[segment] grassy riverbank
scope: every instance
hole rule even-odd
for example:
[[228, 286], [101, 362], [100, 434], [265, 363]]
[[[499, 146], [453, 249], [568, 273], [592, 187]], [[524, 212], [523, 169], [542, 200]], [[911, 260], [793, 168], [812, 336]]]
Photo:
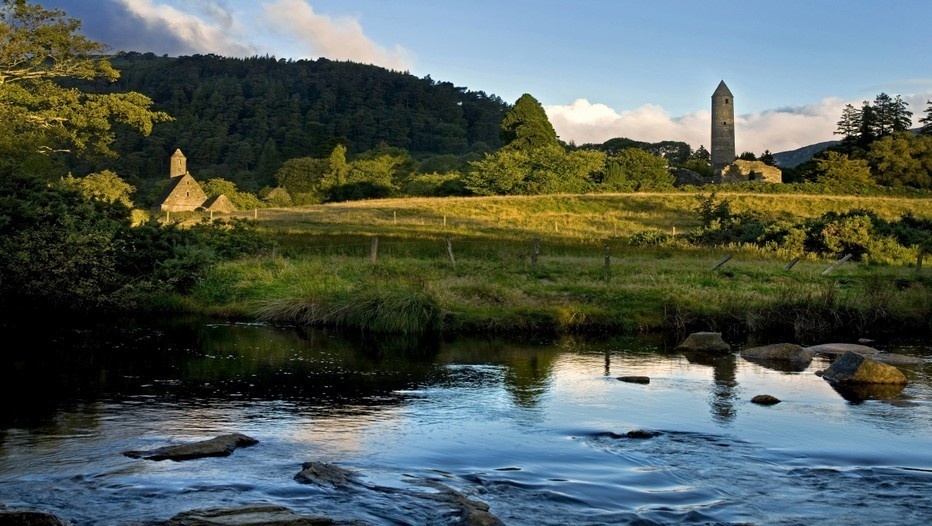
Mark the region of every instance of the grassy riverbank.
[[[680, 236], [698, 225], [695, 194], [653, 194], [381, 200], [260, 211], [255, 215], [263, 232], [276, 239], [278, 247], [271, 256], [222, 264], [197, 286], [188, 301], [226, 315], [330, 326], [377, 332], [545, 332], [650, 331], [662, 329], [743, 331], [803, 339], [832, 335], [877, 337], [890, 332], [926, 334], [932, 329], [932, 276], [927, 268], [918, 273], [915, 266], [887, 266], [848, 262], [824, 276], [833, 259], [804, 258], [786, 271], [791, 255], [748, 247], [699, 248], [674, 240], [659, 247], [638, 248], [629, 244], [630, 236], [649, 230]], [[752, 209], [774, 219], [814, 217], [830, 211], [866, 209], [892, 220], [908, 212], [923, 219], [932, 215], [932, 200], [878, 197], [724, 194], [736, 212]], [[717, 268], [712, 268], [729, 254], [732, 258]]]

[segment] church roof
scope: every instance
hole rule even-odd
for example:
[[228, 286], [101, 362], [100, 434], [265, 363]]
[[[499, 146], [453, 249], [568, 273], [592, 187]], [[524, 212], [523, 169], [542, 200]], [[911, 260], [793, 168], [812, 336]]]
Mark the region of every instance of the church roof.
[[729, 89], [723, 80], [722, 80], [714, 92], [712, 97], [717, 97], [724, 96], [733, 97], [733, 96]]

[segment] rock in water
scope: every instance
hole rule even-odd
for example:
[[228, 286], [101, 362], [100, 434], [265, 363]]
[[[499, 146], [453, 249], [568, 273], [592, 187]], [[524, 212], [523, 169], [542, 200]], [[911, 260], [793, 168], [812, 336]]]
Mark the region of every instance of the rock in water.
[[901, 385], [907, 383], [907, 378], [900, 370], [893, 366], [879, 362], [854, 352], [849, 351], [836, 359], [823, 373], [823, 378], [832, 382], [845, 384], [850, 383], [883, 384], [892, 384]]
[[797, 370], [802, 370], [809, 366], [812, 360], [812, 355], [799, 345], [787, 343], [779, 343], [770, 345], [748, 348], [741, 351], [740, 356], [751, 361], [774, 362], [779, 362], [784, 363]]
[[340, 524], [327, 517], [298, 515], [288, 508], [272, 505], [256, 505], [231, 508], [217, 508], [193, 510], [176, 515], [158, 526], [266, 526], [270, 525], [281, 526], [316, 526]]
[[148, 451], [126, 451], [122, 454], [131, 458], [139, 458], [158, 461], [163, 460], [181, 461], [207, 457], [228, 456], [239, 447], [246, 447], [258, 444], [257, 440], [239, 433], [233, 433], [216, 437], [208, 440], [193, 443], [174, 446], [168, 446]]
[[732, 347], [722, 339], [721, 333], [715, 332], [698, 332], [691, 334], [682, 342], [676, 346], [676, 350], [683, 351], [723, 352], [730, 352]]
[[829, 343], [806, 347], [805, 350], [811, 354], [819, 354], [833, 356], [841, 355], [847, 352], [854, 352], [863, 355], [872, 355], [881, 352], [877, 349], [866, 345], [842, 343]]
[[628, 383], [649, 384], [651, 379], [647, 376], [622, 376], [617, 378], [617, 380]]
[[779, 403], [782, 401], [777, 398], [771, 395], [765, 394], [757, 395], [752, 398], [750, 402], [760, 405], [774, 405]]
[[355, 476], [353, 472], [334, 465], [320, 462], [307, 462], [302, 464], [302, 471], [295, 475], [294, 479], [301, 483], [311, 483], [320, 485], [329, 484], [336, 486], [345, 485], [353, 480]]
[[45, 512], [29, 510], [18, 510], [0, 509], [0, 526], [66, 526], [71, 523], [53, 515]]

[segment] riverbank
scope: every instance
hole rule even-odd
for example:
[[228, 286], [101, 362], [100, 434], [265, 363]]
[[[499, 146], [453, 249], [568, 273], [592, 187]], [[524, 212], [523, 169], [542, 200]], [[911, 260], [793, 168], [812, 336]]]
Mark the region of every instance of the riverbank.
[[[276, 241], [277, 249], [266, 256], [224, 263], [214, 268], [185, 298], [159, 298], [154, 308], [208, 312], [215, 315], [379, 333], [437, 332], [444, 334], [641, 332], [711, 330], [810, 341], [831, 337], [877, 337], [886, 334], [928, 335], [932, 329], [932, 274], [913, 265], [885, 265], [848, 261], [829, 271], [837, 259], [779, 249], [766, 251], [752, 246], [697, 247], [685, 241], [686, 234], [701, 223], [695, 209], [701, 196], [682, 193], [383, 200], [264, 210], [254, 215], [259, 229]], [[867, 208], [880, 217], [895, 218], [907, 213], [919, 218], [932, 218], [928, 198], [724, 194], [735, 213], [750, 210], [773, 221]], [[665, 243], [645, 246], [631, 241], [646, 234], [665, 236]]]

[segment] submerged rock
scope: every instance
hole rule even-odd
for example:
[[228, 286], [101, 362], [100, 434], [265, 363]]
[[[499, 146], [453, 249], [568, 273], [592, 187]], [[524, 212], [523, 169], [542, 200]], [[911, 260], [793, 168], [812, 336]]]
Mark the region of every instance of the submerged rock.
[[299, 515], [287, 508], [280, 506], [261, 504], [257, 505], [228, 508], [221, 508], [199, 509], [181, 513], [164, 522], [158, 524], [162, 526], [261, 526], [265, 525], [286, 526], [319, 526], [324, 525], [347, 524], [335, 521], [327, 517]]
[[869, 356], [874, 360], [883, 363], [893, 365], [916, 365], [925, 363], [924, 359], [917, 357], [893, 353], [887, 353], [883, 352]]
[[771, 395], [767, 394], [760, 394], [762, 395], [757, 395], [752, 398], [750, 402], [760, 405], [773, 405], [777, 404], [781, 402], [781, 400]]
[[66, 526], [72, 523], [46, 512], [31, 510], [20, 510], [0, 509], [0, 526]]
[[904, 385], [908, 382], [906, 376], [896, 367], [882, 363], [854, 352], [849, 351], [836, 359], [823, 373], [822, 377], [834, 383], [849, 384], [885, 384]]
[[349, 470], [327, 463], [313, 462], [306, 462], [302, 464], [302, 471], [295, 475], [294, 478], [298, 482], [307, 484], [310, 483], [321, 485], [330, 484], [336, 486], [345, 485], [354, 480], [356, 474]]
[[181, 461], [209, 457], [228, 456], [236, 449], [240, 447], [246, 447], [258, 444], [257, 440], [239, 433], [233, 433], [194, 443], [163, 447], [147, 451], [126, 451], [122, 454], [131, 458], [139, 458], [158, 461], [163, 460]]
[[806, 347], [804, 349], [811, 354], [818, 354], [832, 356], [839, 356], [849, 352], [854, 352], [863, 355], [872, 355], [880, 353], [878, 349], [866, 345], [842, 343], [829, 343]]
[[617, 380], [628, 383], [649, 384], [650, 382], [650, 377], [646, 376], [622, 376], [617, 378]]
[[721, 333], [715, 332], [697, 332], [689, 335], [686, 339], [676, 346], [676, 350], [683, 351], [725, 352], [731, 352], [731, 346], [722, 339]]
[[757, 362], [776, 362], [787, 365], [792, 370], [803, 370], [809, 366], [812, 360], [812, 355], [799, 345], [788, 343], [779, 343], [765, 346], [748, 348], [741, 351], [740, 356], [746, 359]]

